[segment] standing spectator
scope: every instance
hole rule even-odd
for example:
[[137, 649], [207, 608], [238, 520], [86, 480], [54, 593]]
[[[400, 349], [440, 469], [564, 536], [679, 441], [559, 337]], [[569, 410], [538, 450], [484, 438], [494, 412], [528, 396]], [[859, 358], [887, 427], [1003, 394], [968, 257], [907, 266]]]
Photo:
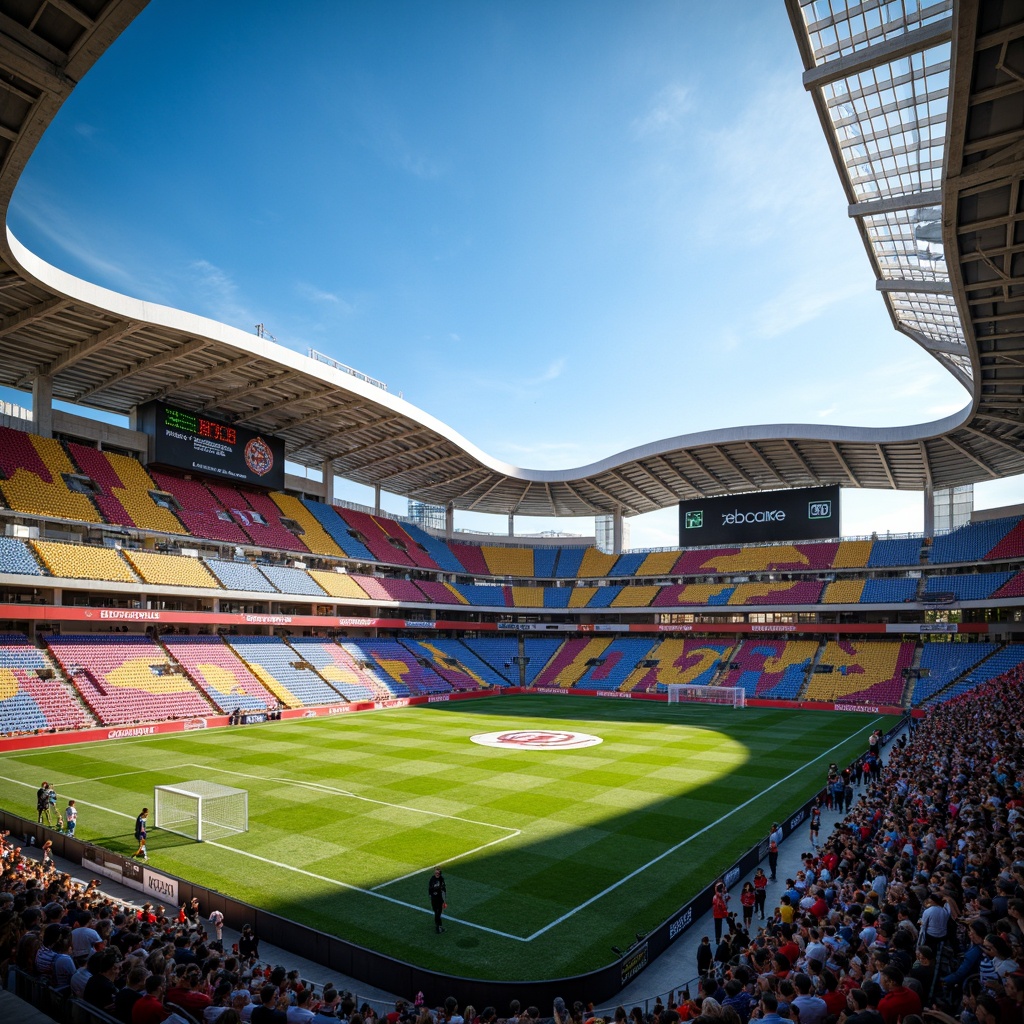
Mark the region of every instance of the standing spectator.
[[215, 937], [217, 941], [222, 943], [223, 939], [223, 932], [224, 914], [219, 909], [215, 909], [210, 913], [209, 918], [210, 925], [214, 930]]
[[146, 849], [147, 831], [147, 822], [149, 811], [147, 807], [144, 807], [136, 819], [134, 834], [138, 844], [138, 848], [133, 857], [137, 858], [140, 857], [144, 861], [148, 860]]
[[696, 955], [697, 971], [701, 978], [706, 977], [711, 968], [714, 961], [714, 952], [711, 948], [710, 943], [710, 937], [705, 935], [698, 946]]
[[75, 801], [74, 799], [69, 799], [64, 818], [65, 818], [66, 834], [70, 837], [74, 837], [77, 823], [77, 816], [78, 814]]
[[245, 924], [242, 929], [238, 946], [239, 955], [244, 959], [249, 961], [258, 960], [259, 956], [259, 939], [250, 924]]
[[728, 903], [730, 898], [722, 881], [716, 884], [712, 902], [712, 912], [716, 943], [719, 943], [722, 937], [724, 923], [728, 917]]
[[766, 891], [768, 880], [762, 868], [758, 867], [755, 872], [753, 880], [753, 884], [755, 896], [755, 909], [761, 921], [765, 920]]
[[37, 792], [37, 823], [42, 824], [45, 815], [47, 825], [50, 825], [50, 819], [49, 810], [50, 806], [49, 799], [49, 783], [44, 780]]
[[740, 902], [742, 910], [743, 924], [744, 929], [749, 932], [751, 927], [756, 900], [756, 895], [752, 882], [748, 881], [743, 885], [740, 896]]
[[783, 832], [779, 823], [774, 822], [769, 836], [768, 851], [768, 856], [770, 875], [770, 881], [776, 881], [779, 846], [783, 840]]

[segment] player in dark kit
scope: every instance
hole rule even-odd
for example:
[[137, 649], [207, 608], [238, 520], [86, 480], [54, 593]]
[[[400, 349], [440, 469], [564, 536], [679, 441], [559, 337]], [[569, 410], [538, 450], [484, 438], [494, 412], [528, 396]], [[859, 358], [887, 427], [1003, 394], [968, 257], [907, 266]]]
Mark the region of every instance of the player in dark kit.
[[430, 878], [428, 884], [428, 894], [434, 914], [436, 932], [440, 933], [445, 930], [442, 924], [442, 912], [446, 906], [446, 884], [439, 866]]

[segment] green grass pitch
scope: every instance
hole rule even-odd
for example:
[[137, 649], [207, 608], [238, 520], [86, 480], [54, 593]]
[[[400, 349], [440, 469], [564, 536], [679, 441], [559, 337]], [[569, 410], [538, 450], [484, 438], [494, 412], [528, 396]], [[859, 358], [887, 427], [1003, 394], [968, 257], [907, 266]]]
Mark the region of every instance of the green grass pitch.
[[[249, 790], [249, 833], [199, 845], [160, 830], [150, 831], [150, 864], [290, 918], [429, 968], [466, 976], [499, 980], [558, 978], [594, 969], [612, 960], [610, 945], [629, 947], [635, 934], [655, 927], [767, 832], [770, 823], [821, 789], [829, 761], [847, 762], [864, 750], [870, 731], [893, 720], [869, 715], [533, 696], [444, 703], [365, 714], [96, 743], [0, 756], [0, 799], [5, 807], [32, 818], [36, 788], [44, 777], [57, 787], [61, 809], [72, 796], [79, 807], [78, 836], [129, 856], [134, 851], [133, 822], [142, 805], [153, 806], [153, 785], [205, 779]], [[582, 731], [602, 738], [600, 746], [560, 751], [493, 749], [469, 741], [476, 734], [523, 728]], [[449, 905], [447, 933], [436, 936], [426, 895], [427, 877], [436, 864], [444, 865]]]

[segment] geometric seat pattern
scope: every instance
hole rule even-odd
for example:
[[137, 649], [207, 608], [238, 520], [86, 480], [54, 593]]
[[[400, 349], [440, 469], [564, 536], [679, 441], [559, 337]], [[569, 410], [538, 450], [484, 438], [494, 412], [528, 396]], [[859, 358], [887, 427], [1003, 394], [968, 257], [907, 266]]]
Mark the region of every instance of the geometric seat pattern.
[[469, 651], [454, 640], [428, 640], [418, 641], [404, 638], [401, 643], [414, 658], [428, 661], [433, 671], [450, 685], [454, 691], [472, 691], [497, 686], [507, 685], [500, 677], [481, 662]]
[[610, 638], [573, 637], [565, 641], [535, 679], [534, 685], [567, 689], [573, 686], [580, 680], [590, 667], [589, 663], [602, 658], [606, 650], [612, 642]]
[[293, 637], [289, 642], [291, 647], [304, 659], [314, 666], [321, 677], [348, 700], [352, 702], [362, 701], [385, 700], [395, 695], [370, 667], [364, 667], [365, 661], [343, 645], [326, 638], [305, 638]]
[[993, 520], [968, 523], [943, 536], [935, 538], [929, 550], [929, 560], [932, 564], [964, 562], [974, 562], [981, 559], [1007, 536], [1018, 522], [1017, 518], [1004, 518]]
[[[734, 647], [732, 642], [724, 640], [704, 640], [692, 638], [662, 640], [638, 658], [638, 664], [624, 681], [620, 688], [625, 691], [652, 692], [663, 692], [668, 685], [709, 685], [723, 664], [728, 662]], [[658, 665], [644, 666], [642, 661], [656, 661]]]
[[253, 563], [204, 558], [204, 563], [227, 590], [266, 593], [279, 593], [273, 585], [259, 570]]
[[8, 507], [20, 512], [81, 522], [102, 522], [102, 516], [86, 494], [71, 491], [61, 474], [75, 474], [76, 470], [59, 441], [0, 426], [0, 493]]
[[789, 700], [797, 698], [804, 682], [806, 671], [819, 647], [816, 641], [790, 641], [757, 638], [744, 641], [739, 651], [731, 655], [730, 662], [737, 667], [728, 670], [721, 685], [742, 687], [749, 697]]
[[[63, 682], [55, 672], [55, 667], [41, 651], [30, 644], [24, 635], [1, 634], [0, 639], [0, 735], [52, 729], [79, 729], [94, 724], [80, 703], [70, 695]], [[40, 678], [40, 673], [54, 673], [50, 679]]]
[[575, 685], [578, 689], [604, 691], [618, 691], [623, 688], [640, 663], [647, 658], [649, 653], [659, 643], [656, 637], [621, 637], [614, 640], [602, 653], [597, 663], [587, 667]]
[[242, 545], [250, 543], [250, 539], [231, 515], [199, 481], [153, 470], [151, 475], [159, 490], [170, 493], [180, 506], [175, 514], [193, 536]]
[[852, 700], [892, 705], [901, 703], [905, 684], [903, 670], [911, 667], [915, 646], [913, 642], [882, 640], [856, 641], [827, 641], [818, 662], [818, 666], [827, 665], [832, 666], [833, 672], [812, 674], [804, 699], [819, 701], [841, 701]]
[[51, 636], [45, 638], [47, 645], [87, 705], [104, 725], [199, 716], [210, 713], [211, 705], [177, 666], [171, 666], [167, 653], [148, 636], [91, 634]]
[[221, 483], [210, 482], [205, 486], [221, 506], [226, 509], [248, 537], [258, 546], [274, 549], [305, 552], [309, 550], [301, 538], [292, 533], [281, 524], [281, 511], [269, 498], [247, 489], [243, 490]]
[[347, 649], [357, 648], [365, 662], [369, 662], [387, 677], [389, 686], [397, 696], [421, 695], [447, 693], [452, 691], [452, 685], [431, 667], [428, 658], [418, 659], [396, 639], [377, 638], [352, 640], [346, 643]]
[[324, 705], [344, 702], [341, 694], [319, 675], [312, 662], [305, 660], [281, 638], [266, 636], [231, 636], [225, 638], [226, 642], [270, 692], [288, 708]]
[[208, 569], [202, 560], [190, 556], [165, 554], [139, 550], [125, 550], [124, 554], [133, 568], [144, 582], [164, 586], [177, 586], [221, 590], [221, 585]]
[[276, 699], [225, 643], [219, 636], [167, 636], [162, 639], [165, 646], [185, 670], [191, 679], [201, 688], [220, 711], [229, 714], [236, 710], [259, 711], [276, 706]]

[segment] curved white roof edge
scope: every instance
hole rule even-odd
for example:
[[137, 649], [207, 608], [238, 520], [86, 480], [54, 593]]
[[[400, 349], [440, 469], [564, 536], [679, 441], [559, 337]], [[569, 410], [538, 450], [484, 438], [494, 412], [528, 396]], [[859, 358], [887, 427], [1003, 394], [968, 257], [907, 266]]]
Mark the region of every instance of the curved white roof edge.
[[478, 448], [447, 424], [409, 402], [271, 340], [254, 335], [208, 317], [123, 294], [81, 279], [48, 263], [23, 245], [7, 226], [7, 241], [21, 272], [50, 291], [94, 306], [126, 320], [141, 321], [213, 340], [242, 352], [251, 352], [286, 367], [313, 375], [413, 420], [441, 434], [489, 469], [517, 480], [553, 483], [578, 481], [599, 473], [614, 470], [645, 457], [670, 453], [680, 449], [739, 442], [763, 441], [778, 438], [875, 444], [922, 441], [949, 433], [971, 418], [972, 403], [953, 415], [935, 421], [898, 427], [863, 427], [823, 424], [755, 424], [693, 432], [657, 440], [627, 449], [586, 465], [554, 470], [531, 469], [503, 462]]

